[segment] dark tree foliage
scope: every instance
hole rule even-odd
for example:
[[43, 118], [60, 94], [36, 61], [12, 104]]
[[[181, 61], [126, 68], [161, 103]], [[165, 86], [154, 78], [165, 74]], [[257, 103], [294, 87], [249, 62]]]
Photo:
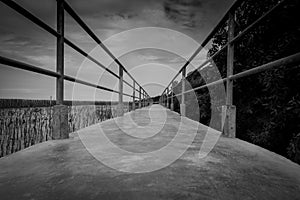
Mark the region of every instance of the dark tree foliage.
[[[234, 84], [234, 104], [237, 108], [237, 137], [268, 149], [300, 163], [300, 156], [299, 145], [300, 121], [300, 66], [292, 66], [281, 66], [268, 71], [237, 80]], [[272, 14], [248, 33], [240, 38], [240, 39], [235, 45], [235, 52], [234, 73], [238, 73], [290, 55], [299, 52], [300, 48], [300, 23], [299, 0], [285, 0], [285, 2]], [[245, 0], [236, 11], [236, 20], [235, 34], [238, 34], [279, 2], [278, 0]], [[210, 106], [212, 100], [207, 90], [197, 91], [201, 118], [201, 122], [207, 124], [210, 118], [211, 113]], [[212, 40], [212, 46], [209, 50], [208, 57], [211, 57], [227, 43], [227, 24], [224, 24], [215, 35]], [[227, 55], [226, 50], [215, 56], [213, 60], [220, 72], [222, 77], [226, 77], [226, 57]], [[203, 79], [198, 72], [190, 73], [187, 79], [193, 88], [203, 84]]]
[[[268, 71], [244, 79], [236, 80], [234, 88], [234, 103], [237, 108], [237, 137], [258, 145], [285, 156], [291, 156], [291, 152], [287, 151], [292, 140], [296, 134], [300, 133], [300, 71], [299, 66], [281, 66], [281, 67]], [[241, 39], [235, 46], [235, 73], [243, 71], [298, 52], [300, 48], [300, 26], [299, 1], [295, 0], [288, 0], [283, 5], [277, 9], [274, 13]], [[268, 10], [278, 3], [278, 1], [264, 0], [260, 1], [252, 0], [246, 0], [236, 12], [236, 34], [237, 34], [261, 16]], [[220, 47], [226, 43], [227, 32], [225, 27], [213, 38], [213, 47], [209, 50], [209, 55], [214, 54]], [[226, 52], [213, 61], [224, 69]], [[220, 72], [225, 75], [225, 69]]]

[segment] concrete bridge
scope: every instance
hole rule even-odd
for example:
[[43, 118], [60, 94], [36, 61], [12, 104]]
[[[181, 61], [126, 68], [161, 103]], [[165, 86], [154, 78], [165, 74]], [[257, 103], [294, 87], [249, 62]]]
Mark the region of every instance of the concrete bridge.
[[[159, 105], [152, 105], [152, 99], [146, 91], [130, 74], [125, 67], [99, 39], [65, 0], [57, 0], [57, 31], [14, 1], [8, 0], [1, 0], [1, 2], [57, 38], [56, 72], [4, 57], [0, 56], [0, 64], [56, 78], [56, 103], [53, 114], [53, 140], [35, 145], [0, 159], [0, 200], [27, 199], [161, 199], [295, 199], [300, 199], [300, 166], [269, 151], [236, 138], [236, 108], [233, 104], [233, 84], [235, 80], [284, 65], [300, 63], [300, 52], [239, 73], [234, 75], [234, 44], [242, 37], [284, 4], [286, 0], [280, 2], [242, 31], [235, 35], [235, 12], [243, 0], [237, 0], [195, 52], [180, 69], [160, 96]], [[70, 82], [118, 94], [118, 117], [87, 127], [71, 134], [68, 129], [68, 118], [67, 107], [64, 103], [64, 81]], [[227, 50], [226, 77], [194, 88], [186, 89], [186, 69], [191, 62], [210, 41], [224, 23], [228, 24], [228, 41], [220, 50], [199, 66], [197, 70], [210, 63], [222, 51]], [[186, 118], [186, 103], [185, 94], [213, 86], [226, 83], [226, 101], [222, 108], [222, 133], [204, 125]], [[68, 76], [64, 72], [64, 45], [67, 45], [80, 54], [118, 79], [119, 86], [116, 90]], [[64, 36], [64, 16], [65, 10], [80, 26], [118, 65], [118, 74], [113, 72]], [[133, 111], [124, 114], [123, 96], [132, 98]], [[174, 95], [173, 83], [181, 74], [181, 93]], [[175, 96], [179, 97], [180, 114], [173, 112]], [[123, 83], [132, 88], [132, 94], [123, 93]], [[132, 79], [132, 84], [123, 79], [124, 72]]]
[[[140, 199], [274, 199], [300, 199], [300, 166], [280, 156], [262, 148], [240, 140], [221, 136], [211, 152], [205, 158], [199, 158], [199, 151], [207, 134], [212, 134], [216, 135], [221, 134], [199, 123], [179, 115], [159, 105], [153, 105], [126, 114], [122, 117], [105, 121], [70, 134], [70, 138], [63, 140], [54, 140], [38, 144], [9, 156], [0, 159], [0, 187], [1, 199], [5, 200], [22, 199]], [[165, 161], [166, 157], [151, 159], [142, 153], [151, 150], [155, 150], [165, 145], [175, 136], [179, 129], [184, 133], [185, 138], [196, 132], [197, 134], [193, 142], [181, 156], [169, 165], [158, 170], [146, 173], [128, 173], [125, 171], [132, 171], [150, 168], [156, 164]], [[138, 153], [134, 155], [115, 155], [111, 145], [103, 143], [100, 145], [96, 143], [91, 144], [89, 152], [82, 141], [90, 139], [95, 140], [103, 131], [115, 144], [124, 149]], [[112, 169], [96, 159], [94, 159], [104, 152], [112, 152], [103, 156], [103, 162], [117, 164], [118, 170]], [[177, 140], [172, 146], [177, 149], [185, 149], [185, 140]], [[172, 151], [165, 155], [172, 158]], [[153, 131], [157, 133], [149, 138]], [[162, 128], [157, 132], [157, 127]]]

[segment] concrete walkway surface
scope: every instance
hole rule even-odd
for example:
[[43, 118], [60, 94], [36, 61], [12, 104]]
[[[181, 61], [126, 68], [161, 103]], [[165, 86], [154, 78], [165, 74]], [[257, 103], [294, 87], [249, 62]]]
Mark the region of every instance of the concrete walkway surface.
[[[300, 199], [300, 166], [280, 156], [259, 147], [237, 139], [218, 137], [218, 132], [211, 130], [199, 123], [181, 117], [177, 114], [158, 105], [154, 105], [127, 114], [123, 117], [110, 120], [88, 127], [70, 135], [70, 139], [48, 141], [31, 147], [0, 159], [0, 200], [67, 199], [74, 200], [78, 199], [87, 200], [92, 199], [103, 200], [110, 199], [114, 200], [121, 199], [136, 200], [151, 199], [155, 200], [166, 199], [255, 199]], [[205, 158], [199, 158], [199, 150], [209, 151], [214, 141], [218, 141]]]

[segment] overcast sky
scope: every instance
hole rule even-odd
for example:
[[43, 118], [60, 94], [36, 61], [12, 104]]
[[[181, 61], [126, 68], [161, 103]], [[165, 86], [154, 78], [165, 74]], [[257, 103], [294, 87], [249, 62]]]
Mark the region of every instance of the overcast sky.
[[[195, 50], [232, 4], [233, 0], [84, 0], [68, 0], [69, 3], [94, 32], [121, 61], [133, 76], [147, 91], [152, 96], [159, 95], [174, 76], [178, 70]], [[55, 71], [56, 39], [0, 2], [0, 55]], [[33, 73], [15, 69], [0, 64], [0, 98], [49, 99], [51, 95], [55, 99], [55, 79]], [[117, 89], [117, 79], [107, 73], [65, 45], [65, 70], [66, 74], [111, 88]], [[65, 26], [66, 31], [65, 37], [69, 39], [116, 73], [118, 73], [118, 68], [112, 61], [66, 13]], [[16, 2], [40, 18], [52, 27], [56, 28], [56, 0], [16, 0]], [[75, 85], [66, 81], [65, 86], [65, 99], [96, 100], [105, 100], [116, 99], [116, 95], [82, 86]], [[206, 58], [207, 50], [203, 50], [193, 63], [195, 68]], [[132, 90], [124, 85], [124, 92], [132, 94]], [[131, 83], [133, 82], [126, 75], [124, 79]], [[192, 70], [192, 65], [188, 71]]]

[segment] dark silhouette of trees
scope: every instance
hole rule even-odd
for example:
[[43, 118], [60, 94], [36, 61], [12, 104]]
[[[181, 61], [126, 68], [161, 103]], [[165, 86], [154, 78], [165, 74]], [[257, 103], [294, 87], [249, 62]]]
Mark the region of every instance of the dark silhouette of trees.
[[[237, 108], [237, 137], [258, 145], [289, 158], [300, 163], [299, 141], [300, 125], [300, 72], [299, 65], [290, 66], [281, 66], [271, 70], [244, 78], [238, 80], [234, 82], [234, 104]], [[234, 73], [238, 73], [284, 57], [299, 52], [300, 48], [300, 23], [299, 0], [288, 0], [282, 5], [276, 11], [248, 33], [241, 38], [235, 45], [235, 52]], [[236, 25], [235, 29], [236, 35], [278, 3], [276, 0], [245, 0], [236, 11]], [[212, 100], [207, 90], [196, 91], [200, 109], [200, 122], [208, 125], [211, 113], [210, 107]], [[218, 31], [213, 38], [211, 47], [208, 53], [208, 57], [210, 57], [227, 43], [227, 24], [224, 24]], [[213, 59], [214, 63], [218, 68], [223, 78], [226, 77], [226, 49]], [[187, 79], [193, 88], [203, 84], [203, 77], [196, 71], [188, 75]], [[209, 66], [204, 70], [209, 71]], [[176, 89], [180, 91], [181, 87]], [[178, 108], [179, 104], [174, 107]]]

